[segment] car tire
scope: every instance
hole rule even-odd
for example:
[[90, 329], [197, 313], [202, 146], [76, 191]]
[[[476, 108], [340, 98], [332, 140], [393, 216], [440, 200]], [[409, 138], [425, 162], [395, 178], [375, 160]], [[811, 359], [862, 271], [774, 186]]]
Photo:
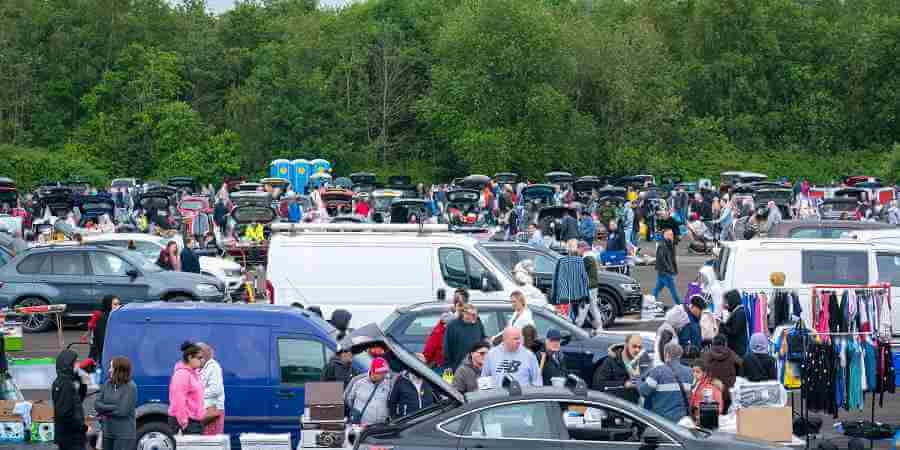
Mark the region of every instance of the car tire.
[[138, 427], [136, 435], [137, 439], [137, 450], [175, 450], [175, 441], [172, 433], [167, 423], [156, 421], [145, 423]]
[[[27, 315], [22, 324], [24, 332], [31, 333], [38, 333], [45, 332], [51, 329], [54, 323], [54, 320], [51, 315], [41, 314]], [[47, 301], [43, 299], [35, 297], [29, 297], [23, 299], [16, 304], [17, 307], [38, 306], [46, 306], [50, 304]]]
[[606, 328], [614, 324], [615, 321], [619, 314], [618, 303], [614, 295], [601, 289], [598, 293], [598, 307], [602, 315], [602, 321], [604, 328]]

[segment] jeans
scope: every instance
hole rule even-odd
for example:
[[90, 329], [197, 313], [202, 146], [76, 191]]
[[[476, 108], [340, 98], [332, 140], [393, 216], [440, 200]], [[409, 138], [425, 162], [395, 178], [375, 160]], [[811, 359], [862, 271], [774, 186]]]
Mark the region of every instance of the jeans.
[[656, 285], [652, 292], [652, 295], [657, 298], [660, 292], [664, 288], [668, 288], [673, 300], [674, 304], [678, 305], [682, 303], [678, 295], [674, 276], [672, 275], [662, 273], [658, 273]]

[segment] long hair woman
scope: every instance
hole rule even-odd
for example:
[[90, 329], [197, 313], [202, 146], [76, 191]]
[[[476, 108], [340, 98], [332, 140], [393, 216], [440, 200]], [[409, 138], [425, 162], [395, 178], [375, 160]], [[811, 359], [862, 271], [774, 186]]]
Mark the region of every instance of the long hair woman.
[[116, 357], [111, 360], [109, 381], [103, 385], [95, 402], [96, 411], [102, 417], [103, 429], [103, 450], [131, 450], [135, 448], [136, 442], [136, 419], [135, 415], [137, 388], [131, 379], [132, 367], [130, 360], [124, 357]]

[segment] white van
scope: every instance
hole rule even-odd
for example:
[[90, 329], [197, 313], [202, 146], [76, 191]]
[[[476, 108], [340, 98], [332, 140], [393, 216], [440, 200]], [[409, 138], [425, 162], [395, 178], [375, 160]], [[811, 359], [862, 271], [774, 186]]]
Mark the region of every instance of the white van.
[[450, 301], [456, 288], [469, 289], [471, 298], [490, 300], [508, 300], [513, 290], [521, 290], [532, 304], [546, 305], [546, 298], [537, 288], [516, 284], [512, 275], [472, 237], [448, 232], [444, 225], [348, 224], [274, 224], [268, 255], [267, 278], [273, 291], [274, 303], [284, 305], [298, 303], [304, 306], [319, 306], [327, 318], [336, 309], [346, 309], [353, 314], [351, 326], [356, 327], [382, 320], [398, 307], [426, 301]]
[[769, 277], [772, 272], [783, 272], [786, 276], [785, 288], [797, 290], [803, 308], [802, 317], [806, 324], [811, 324], [811, 288], [816, 285], [871, 285], [887, 283], [897, 287], [891, 290], [892, 321], [894, 333], [900, 332], [900, 246], [882, 245], [847, 239], [761, 239], [724, 242], [714, 265], [715, 271], [724, 291], [735, 289], [741, 291], [752, 291], [772, 288]]

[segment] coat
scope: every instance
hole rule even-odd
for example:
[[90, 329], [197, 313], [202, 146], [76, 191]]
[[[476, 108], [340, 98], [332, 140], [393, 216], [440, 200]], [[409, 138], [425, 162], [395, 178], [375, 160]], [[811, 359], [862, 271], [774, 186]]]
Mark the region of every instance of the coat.
[[104, 438], [127, 439], [136, 439], [136, 418], [135, 414], [136, 408], [137, 388], [132, 380], [126, 384], [117, 386], [109, 382], [103, 385], [95, 402], [95, 410], [104, 416], [103, 427]]
[[54, 410], [54, 442], [62, 448], [83, 447], [86, 440], [86, 428], [83, 402], [87, 391], [87, 387], [74, 372], [74, 364], [77, 359], [77, 354], [70, 350], [64, 350], [58, 356], [56, 362], [57, 377], [52, 386], [52, 398]]
[[742, 373], [743, 377], [752, 382], [768, 381], [777, 379], [776, 360], [771, 356], [764, 354], [750, 353], [743, 358]]
[[569, 214], [564, 214], [560, 222], [560, 239], [563, 243], [571, 239], [579, 239], [578, 225], [577, 220]]
[[613, 252], [619, 252], [626, 251], [625, 233], [622, 231], [617, 230], [608, 234], [606, 251]]
[[486, 337], [483, 325], [480, 321], [472, 324], [466, 323], [464, 320], [458, 319], [452, 321], [448, 324], [444, 339], [444, 348], [445, 366], [451, 368], [455, 368], [459, 366], [467, 353], [474, 344], [481, 341], [485, 341]]
[[552, 378], [563, 377], [567, 376], [568, 372], [565, 368], [565, 355], [561, 352], [542, 352], [538, 357], [544, 386], [550, 386]]
[[718, 403], [720, 416], [724, 409], [723, 393], [724, 387], [720, 381], [707, 376], [694, 385], [689, 397], [692, 415], [695, 421], [699, 419], [699, 408], [704, 398], [704, 393], [707, 388], [711, 389], [714, 402]]
[[346, 388], [350, 381], [356, 374], [352, 366], [352, 362], [349, 364], [344, 364], [338, 355], [334, 355], [326, 365], [322, 373], [321, 381], [342, 382]]
[[701, 361], [706, 365], [708, 375], [721, 381], [726, 388], [729, 389], [734, 386], [739, 368], [742, 363], [741, 359], [727, 347], [714, 345], [707, 351], [701, 354]]
[[630, 373], [622, 358], [622, 354], [625, 348], [625, 344], [614, 344], [608, 348], [608, 355], [595, 373], [592, 381], [591, 388], [623, 399], [634, 403], [638, 403], [639, 395], [637, 389], [624, 389], [625, 382], [632, 379], [632, 373]]
[[478, 382], [481, 372], [481, 370], [474, 367], [470, 356], [467, 356], [462, 365], [455, 371], [452, 384], [455, 389], [464, 394], [470, 392], [474, 392], [479, 390]]
[[388, 409], [392, 418], [397, 418], [406, 416], [414, 413], [433, 404], [435, 400], [435, 396], [430, 384], [424, 380], [421, 381], [421, 388], [419, 390], [407, 374], [399, 377], [394, 384], [388, 400]]
[[663, 240], [658, 247], [656, 256], [655, 267], [657, 272], [661, 274], [671, 275], [673, 276], [678, 274], [678, 271], [674, 247], [674, 243], [667, 240]]
[[198, 371], [191, 368], [180, 360], [175, 366], [169, 387], [169, 402], [168, 415], [176, 419], [181, 428], [186, 428], [191, 420], [202, 420], [205, 415], [204, 400], [203, 401], [204, 389]]
[[732, 309], [727, 319], [720, 327], [720, 332], [726, 335], [728, 342], [728, 347], [734, 351], [737, 355], [743, 355], [747, 353], [749, 342], [747, 323], [747, 317], [746, 312], [743, 306], [738, 306]]
[[440, 368], [444, 366], [444, 337], [446, 333], [447, 325], [444, 320], [439, 320], [431, 332], [426, 340], [423, 352], [425, 358], [425, 362], [431, 367], [436, 367]]
[[185, 247], [180, 254], [181, 268], [181, 272], [196, 273], [200, 274], [201, 270], [199, 258], [189, 247]]

